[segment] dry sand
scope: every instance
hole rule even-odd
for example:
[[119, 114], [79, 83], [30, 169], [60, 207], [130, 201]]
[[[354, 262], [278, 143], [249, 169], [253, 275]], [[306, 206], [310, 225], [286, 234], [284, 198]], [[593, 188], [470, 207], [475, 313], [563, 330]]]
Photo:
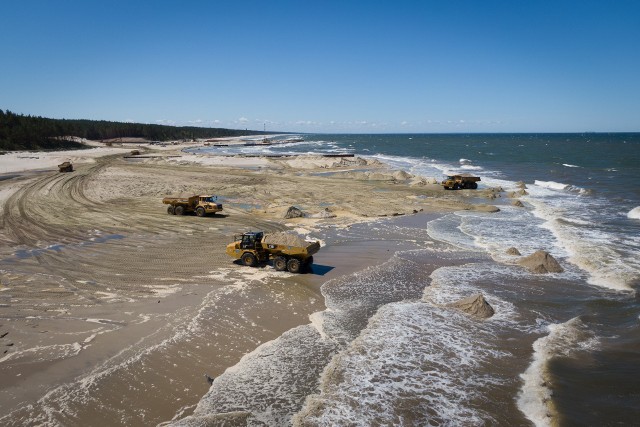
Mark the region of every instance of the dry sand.
[[[323, 230], [394, 216], [477, 208], [467, 202], [468, 192], [445, 192], [428, 177], [414, 177], [391, 170], [382, 164], [357, 158], [296, 157], [282, 158], [210, 157], [180, 152], [182, 145], [155, 146], [139, 143], [55, 153], [11, 153], [0, 155], [0, 339], [0, 405], [3, 409], [2, 425], [40, 424], [50, 422], [72, 425], [149, 425], [189, 412], [209, 387], [202, 374], [218, 375], [265, 341], [272, 340], [295, 325], [309, 323], [309, 315], [325, 308], [318, 288], [326, 279], [386, 259], [389, 249], [383, 246], [332, 258], [332, 269], [324, 275], [294, 275], [275, 271], [270, 267], [253, 269], [236, 265], [223, 252], [235, 233], [260, 229], [270, 234], [291, 229], [311, 240], [322, 240]], [[167, 215], [163, 195], [217, 194], [224, 206], [224, 214], [206, 218]], [[306, 217], [284, 220], [284, 215], [291, 205], [303, 211]], [[76, 171], [58, 174], [56, 164], [71, 160]], [[143, 150], [139, 158], [126, 158], [132, 148]], [[322, 263], [322, 251], [318, 252], [316, 262]]]

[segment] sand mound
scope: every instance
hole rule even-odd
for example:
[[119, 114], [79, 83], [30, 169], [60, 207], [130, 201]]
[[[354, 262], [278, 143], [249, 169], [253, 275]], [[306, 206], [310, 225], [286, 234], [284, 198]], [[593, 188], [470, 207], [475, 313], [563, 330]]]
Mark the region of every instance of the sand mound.
[[311, 218], [335, 218], [337, 215], [332, 212], [331, 211], [329, 208], [326, 208], [320, 212], [316, 214], [311, 215]]
[[545, 273], [554, 272], [558, 273], [564, 271], [557, 261], [547, 252], [540, 250], [518, 261], [518, 263], [526, 268], [531, 272], [540, 274]]
[[527, 188], [526, 184], [522, 181], [519, 181], [515, 183], [515, 185], [516, 187], [521, 189], [525, 189]]
[[405, 181], [413, 177], [412, 176], [412, 175], [404, 171], [401, 170], [394, 173], [393, 174], [393, 178], [398, 181]]
[[514, 247], [510, 247], [512, 248], [507, 249], [506, 254], [510, 255], [519, 256], [521, 255], [520, 251], [516, 248]]
[[286, 219], [297, 218], [304, 217], [305, 215], [303, 211], [298, 208], [291, 206], [287, 211], [284, 217]]
[[524, 207], [524, 204], [519, 200], [515, 200], [511, 202], [511, 206], [512, 205], [516, 207]]
[[269, 243], [273, 244], [282, 245], [302, 247], [306, 247], [308, 244], [305, 239], [301, 236], [295, 233], [291, 232], [280, 232], [278, 233], [268, 234], [263, 237], [262, 241], [265, 243]]
[[508, 197], [512, 198], [516, 198], [522, 196], [528, 195], [529, 194], [526, 190], [522, 189], [521, 190], [509, 192]]
[[471, 209], [472, 210], [482, 212], [487, 212], [492, 213], [499, 212], [500, 210], [497, 206], [481, 204], [477, 205], [473, 205]]
[[476, 317], [483, 318], [488, 318], [494, 315], [495, 312], [491, 305], [485, 300], [482, 294], [476, 294], [450, 304], [448, 306], [456, 309]]

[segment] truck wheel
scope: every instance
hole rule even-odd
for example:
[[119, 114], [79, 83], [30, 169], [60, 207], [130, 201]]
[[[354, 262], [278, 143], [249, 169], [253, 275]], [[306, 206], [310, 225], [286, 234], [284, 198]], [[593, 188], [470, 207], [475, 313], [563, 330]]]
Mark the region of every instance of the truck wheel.
[[178, 215], [183, 215], [184, 213], [184, 207], [182, 206], [176, 206], [174, 210], [175, 214]]
[[258, 265], [256, 256], [253, 253], [247, 252], [242, 255], [241, 260], [243, 264], [243, 265], [248, 266], [254, 267]]
[[453, 190], [457, 190], [461, 188], [460, 187], [459, 184], [456, 183], [455, 185], [454, 183]]
[[278, 256], [274, 258], [273, 264], [276, 271], [285, 271], [287, 268], [287, 259], [283, 256]]
[[174, 207], [175, 206], [169, 205], [167, 209], [167, 213], [170, 215], [174, 215], [175, 214]]
[[206, 216], [205, 215], [205, 209], [201, 206], [196, 209], [196, 215], [200, 217]]
[[291, 258], [287, 263], [287, 267], [289, 272], [294, 273], [300, 273], [301, 269], [301, 261], [295, 258]]
[[471, 189], [477, 189], [478, 187], [477, 183], [475, 182], [473, 182], [470, 186]]

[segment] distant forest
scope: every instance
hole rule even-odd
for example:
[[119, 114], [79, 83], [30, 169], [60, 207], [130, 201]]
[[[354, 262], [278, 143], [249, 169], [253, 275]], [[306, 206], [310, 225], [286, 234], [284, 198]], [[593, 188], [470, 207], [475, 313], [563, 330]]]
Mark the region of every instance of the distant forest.
[[163, 141], [176, 140], [264, 134], [260, 131], [246, 131], [218, 128], [188, 127], [178, 127], [162, 125], [85, 120], [50, 119], [48, 118], [20, 115], [0, 109], [0, 150], [55, 150], [77, 148], [87, 148], [83, 144], [64, 138], [69, 137], [84, 138], [97, 141], [119, 138], [135, 137], [142, 138], [152, 141]]

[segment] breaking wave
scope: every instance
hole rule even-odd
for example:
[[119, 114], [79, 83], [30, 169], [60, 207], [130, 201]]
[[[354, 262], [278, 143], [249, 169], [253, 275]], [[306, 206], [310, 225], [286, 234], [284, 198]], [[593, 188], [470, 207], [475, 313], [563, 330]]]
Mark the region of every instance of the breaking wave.
[[634, 208], [626, 214], [629, 219], [640, 219], [640, 206]]
[[534, 352], [531, 364], [521, 376], [524, 382], [517, 401], [518, 407], [537, 427], [544, 427], [554, 425], [558, 415], [553, 402], [553, 383], [548, 368], [550, 360], [558, 357], [573, 358], [577, 357], [580, 352], [592, 350], [597, 346], [598, 340], [594, 335], [579, 318], [574, 318], [565, 323], [548, 325], [549, 334], [535, 341], [533, 345]]

